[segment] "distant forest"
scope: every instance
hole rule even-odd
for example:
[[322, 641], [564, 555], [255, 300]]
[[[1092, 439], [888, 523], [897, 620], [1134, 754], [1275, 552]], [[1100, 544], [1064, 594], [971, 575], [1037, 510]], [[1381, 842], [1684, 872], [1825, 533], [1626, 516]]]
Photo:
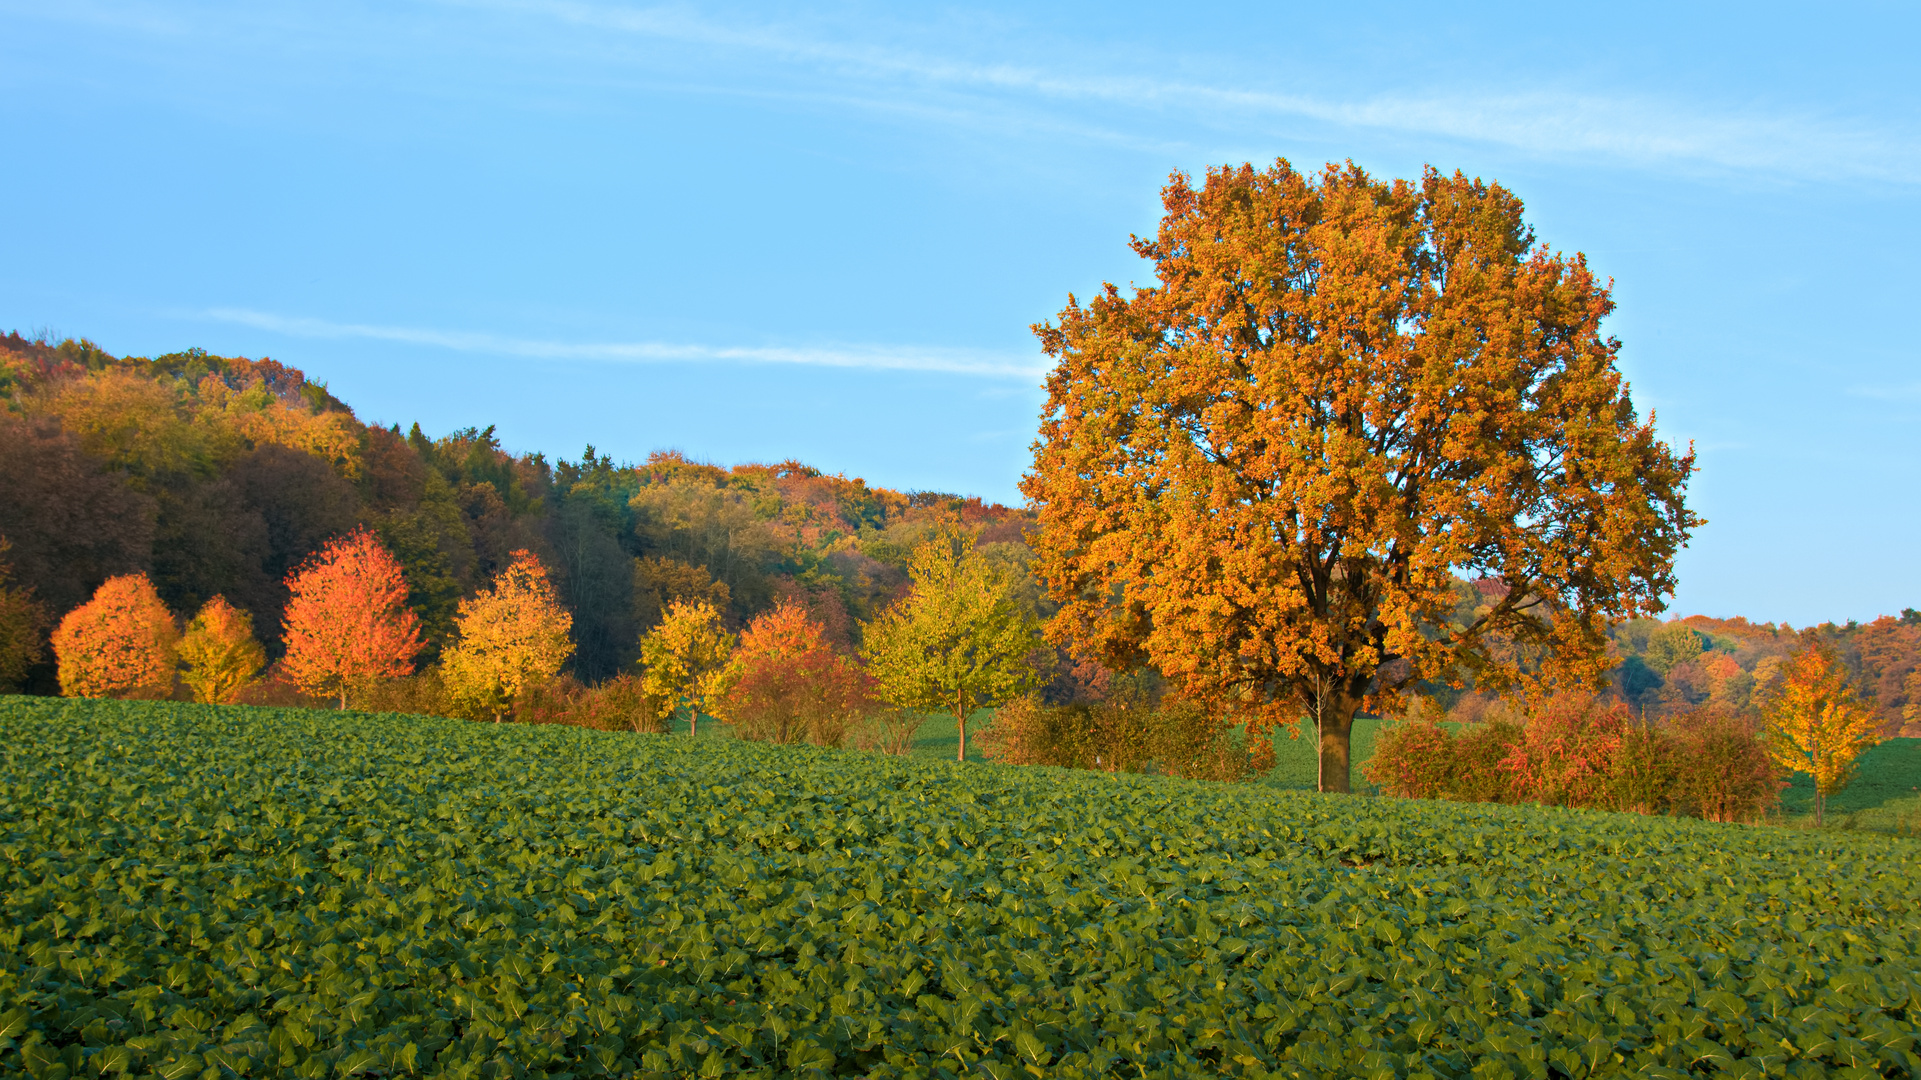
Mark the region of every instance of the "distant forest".
[[[588, 445], [576, 461], [510, 453], [485, 426], [438, 435], [364, 424], [322, 385], [276, 360], [217, 357], [197, 349], [153, 358], [116, 358], [87, 341], [34, 339], [14, 333], [0, 338], [0, 561], [12, 569], [4, 585], [30, 598], [38, 638], [111, 575], [145, 570], [173, 611], [189, 614], [217, 593], [250, 612], [271, 656], [277, 654], [286, 575], [333, 537], [362, 524], [374, 530], [401, 562], [433, 656], [451, 638], [457, 602], [488, 583], [516, 549], [531, 549], [545, 561], [574, 620], [573, 675], [594, 684], [633, 667], [640, 639], [674, 598], [710, 598], [736, 627], [786, 597], [803, 604], [849, 649], [861, 624], [906, 590], [908, 556], [944, 520], [959, 520], [985, 554], [1017, 571], [1036, 616], [1053, 610], [1029, 571], [1028, 512], [947, 493], [882, 489], [793, 461], [720, 467], [662, 451], [639, 463], [617, 463]], [[1711, 702], [1743, 710], [1783, 657], [1810, 635], [1834, 642], [1883, 715], [1885, 732], [1921, 735], [1921, 615], [1910, 608], [1899, 617], [1805, 630], [1702, 617], [1616, 626], [1615, 692], [1652, 717]], [[1060, 654], [1047, 696], [1061, 701], [1099, 691], [1106, 674]], [[1430, 704], [1468, 721], [1505, 706], [1473, 691], [1428, 687]], [[13, 690], [57, 693], [52, 664], [45, 649]], [[1477, 584], [1460, 583], [1463, 607], [1475, 605]]]

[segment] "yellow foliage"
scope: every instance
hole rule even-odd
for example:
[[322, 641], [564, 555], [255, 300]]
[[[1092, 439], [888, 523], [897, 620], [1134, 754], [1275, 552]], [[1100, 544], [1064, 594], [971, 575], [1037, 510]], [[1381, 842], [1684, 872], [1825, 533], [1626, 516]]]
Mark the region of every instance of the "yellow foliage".
[[721, 702], [735, 678], [729, 662], [736, 639], [722, 629], [716, 607], [705, 601], [672, 601], [660, 625], [641, 639], [642, 690], [664, 715], [678, 708], [687, 708], [691, 733], [696, 733], [699, 714], [720, 716]]
[[443, 657], [442, 676], [454, 702], [492, 714], [497, 722], [525, 690], [555, 676], [575, 650], [569, 636], [573, 617], [561, 606], [543, 565], [530, 551], [514, 551], [511, 564], [497, 575], [493, 586], [458, 604], [457, 639]]
[[328, 462], [341, 476], [351, 480], [361, 476], [361, 436], [350, 414], [336, 411], [314, 412], [303, 403], [292, 404], [269, 391], [259, 379], [241, 391], [232, 390], [219, 374], [209, 374], [198, 384], [199, 419], [204, 423], [227, 432], [253, 445], [274, 444], [308, 452]]
[[1781, 682], [1763, 708], [1768, 724], [1768, 748], [1775, 762], [1785, 769], [1809, 773], [1816, 783], [1816, 823], [1822, 821], [1826, 798], [1844, 788], [1851, 777], [1858, 754], [1877, 743], [1875, 709], [1859, 700], [1847, 681], [1847, 672], [1828, 645], [1813, 645], [1790, 658], [1783, 667]]
[[179, 647], [179, 656], [185, 667], [180, 678], [194, 692], [195, 700], [205, 703], [231, 703], [266, 664], [265, 651], [254, 636], [252, 614], [231, 605], [221, 596], [215, 596], [207, 602], [190, 622]]

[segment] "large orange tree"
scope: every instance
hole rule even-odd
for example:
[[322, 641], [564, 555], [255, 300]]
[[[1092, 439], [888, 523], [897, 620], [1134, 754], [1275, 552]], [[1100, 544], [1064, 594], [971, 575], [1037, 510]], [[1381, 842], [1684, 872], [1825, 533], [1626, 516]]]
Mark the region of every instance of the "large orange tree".
[[[1537, 247], [1518, 198], [1496, 184], [1428, 171], [1419, 182], [1377, 180], [1351, 164], [1308, 176], [1279, 160], [1270, 168], [1214, 168], [1198, 190], [1179, 173], [1166, 185], [1159, 233], [1132, 246], [1155, 266], [1158, 283], [1125, 296], [1112, 284], [1085, 306], [1071, 297], [1056, 322], [1034, 328], [1055, 364], [1025, 492], [1039, 513], [1037, 568], [1062, 607], [1049, 632], [1112, 665], [1152, 664], [1181, 692], [1238, 712], [1259, 732], [1309, 717], [1318, 729], [1322, 789], [1348, 791], [1352, 717], [1423, 678], [1510, 687], [1526, 674], [1552, 681], [1593, 682], [1604, 668], [1605, 623], [1659, 610], [1673, 586], [1672, 560], [1698, 520], [1683, 503], [1694, 456], [1675, 454], [1634, 409], [1601, 324], [1614, 302], [1583, 260]], [[1460, 579], [1488, 579], [1490, 602], [1461, 615]]]

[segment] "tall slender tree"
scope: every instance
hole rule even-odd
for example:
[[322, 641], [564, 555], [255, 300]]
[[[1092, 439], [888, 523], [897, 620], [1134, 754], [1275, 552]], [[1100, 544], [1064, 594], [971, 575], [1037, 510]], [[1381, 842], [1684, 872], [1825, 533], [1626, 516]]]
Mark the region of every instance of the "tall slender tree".
[[[1120, 669], [1149, 662], [1186, 695], [1242, 713], [1256, 732], [1311, 718], [1317, 730], [1323, 790], [1348, 791], [1351, 721], [1367, 702], [1381, 706], [1419, 679], [1509, 687], [1526, 673], [1562, 683], [1594, 682], [1605, 668], [1606, 624], [1663, 608], [1675, 554], [1699, 520], [1683, 504], [1694, 457], [1672, 453], [1634, 408], [1600, 324], [1615, 304], [1583, 260], [1537, 247], [1518, 198], [1499, 185], [1428, 171], [1418, 183], [1377, 180], [1351, 164], [1306, 176], [1279, 160], [1270, 169], [1214, 168], [1198, 190], [1179, 173], [1167, 184], [1159, 233], [1132, 246], [1155, 264], [1158, 284], [1125, 297], [1111, 284], [1086, 307], [1072, 297], [1056, 322], [1035, 327], [1055, 365], [1026, 493], [1039, 515], [1037, 570], [1063, 607], [1050, 629], [1057, 639]], [[1485, 612], [1456, 622], [1454, 582], [1461, 577], [1495, 580]]]
[[1860, 700], [1848, 681], [1848, 673], [1829, 644], [1813, 642], [1791, 657], [1783, 667], [1780, 681], [1766, 700], [1762, 714], [1766, 718], [1769, 751], [1776, 763], [1786, 770], [1809, 773], [1815, 784], [1815, 815], [1817, 825], [1823, 823], [1826, 799], [1846, 787], [1860, 752], [1876, 744], [1877, 717], [1873, 706]]
[[401, 566], [373, 534], [363, 527], [333, 540], [287, 578], [291, 596], [284, 615], [285, 669], [302, 691], [319, 696], [337, 696], [340, 708], [347, 709], [351, 696], [382, 680], [412, 674], [415, 658], [424, 647], [416, 614], [407, 607], [408, 592]]
[[1037, 623], [1015, 598], [1011, 573], [976, 552], [971, 535], [945, 527], [937, 536], [917, 548], [910, 564], [911, 590], [864, 628], [862, 653], [883, 697], [899, 707], [927, 712], [949, 712], [955, 717], [959, 739], [957, 761], [966, 759], [968, 720], [976, 710], [1002, 703], [1031, 690], [1039, 680], [1031, 658], [1042, 643]]

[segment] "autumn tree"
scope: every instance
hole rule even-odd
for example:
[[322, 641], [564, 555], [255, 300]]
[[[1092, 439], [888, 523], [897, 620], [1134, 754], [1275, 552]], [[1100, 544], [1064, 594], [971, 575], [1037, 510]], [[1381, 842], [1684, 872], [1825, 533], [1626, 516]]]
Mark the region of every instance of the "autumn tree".
[[143, 573], [111, 577], [99, 587], [89, 601], [66, 614], [52, 634], [62, 695], [73, 697], [167, 698], [171, 693], [177, 661], [178, 627], [150, 579]]
[[423, 648], [417, 616], [407, 607], [408, 591], [400, 565], [373, 534], [363, 527], [333, 540], [287, 577], [290, 599], [284, 613], [285, 669], [302, 691], [319, 696], [337, 696], [343, 710], [351, 696], [380, 680], [412, 674], [414, 659]]
[[[1418, 183], [1377, 180], [1352, 164], [1305, 176], [1278, 160], [1271, 169], [1215, 168], [1199, 190], [1177, 173], [1162, 192], [1166, 213], [1155, 238], [1134, 240], [1135, 252], [1154, 261], [1159, 284], [1124, 295], [1111, 284], [1087, 306], [1071, 298], [1056, 322], [1034, 328], [1055, 362], [1033, 467], [1021, 485], [1038, 514], [1036, 569], [1062, 607], [1049, 633], [1120, 670], [1148, 662], [1185, 695], [1243, 715], [1256, 733], [1310, 718], [1317, 729], [1322, 790], [1348, 791], [1352, 718], [1368, 702], [1381, 709], [1420, 679], [1503, 690], [1526, 678], [1569, 686], [1601, 678], [1607, 623], [1658, 610], [1673, 587], [1672, 560], [1698, 520], [1683, 504], [1694, 457], [1672, 453], [1635, 410], [1614, 361], [1620, 344], [1600, 331], [1614, 301], [1583, 260], [1536, 247], [1519, 199], [1498, 185], [1428, 170]], [[1486, 580], [1488, 603], [1456, 620], [1456, 581]]]
[[44, 605], [39, 602], [32, 585], [15, 585], [13, 566], [8, 557], [12, 542], [0, 535], [0, 693], [12, 693], [19, 689], [32, 666], [40, 662], [44, 654], [43, 640], [48, 620]]
[[519, 549], [489, 588], [459, 603], [456, 621], [458, 638], [443, 656], [442, 675], [454, 701], [492, 714], [496, 723], [526, 688], [540, 684], [556, 675], [575, 650], [571, 640], [572, 616], [561, 606], [545, 567], [533, 553]]
[[1763, 711], [1767, 724], [1769, 752], [1782, 769], [1809, 773], [1815, 784], [1815, 813], [1817, 825], [1823, 823], [1826, 798], [1844, 788], [1852, 777], [1855, 760], [1861, 751], [1876, 744], [1877, 717], [1873, 706], [1860, 700], [1848, 681], [1848, 673], [1830, 645], [1816, 642], [1790, 657], [1782, 667], [1780, 681], [1766, 700]]
[[181, 680], [194, 692], [195, 700], [206, 703], [225, 703], [233, 701], [240, 690], [249, 684], [266, 664], [265, 650], [255, 637], [252, 614], [235, 607], [217, 594], [205, 604], [190, 622], [180, 644], [179, 656], [183, 666]]
[[827, 641], [825, 627], [791, 599], [755, 618], [746, 628], [734, 653], [724, 708], [739, 737], [784, 744], [810, 740], [820, 745], [840, 746], [850, 725], [860, 717], [869, 703], [869, 679], [852, 659], [835, 651]]
[[720, 710], [732, 677], [728, 662], [735, 644], [734, 637], [723, 629], [718, 611], [708, 601], [671, 601], [659, 626], [641, 638], [642, 690], [665, 716], [684, 708], [690, 724], [690, 735], [696, 734], [700, 714], [716, 715]]
[[1030, 658], [1041, 645], [1039, 626], [1014, 595], [1017, 587], [1007, 566], [989, 561], [975, 549], [972, 536], [950, 527], [916, 548], [910, 566], [911, 590], [864, 627], [862, 653], [883, 697], [901, 708], [953, 714], [959, 734], [958, 760], [966, 760], [967, 721], [977, 709], [1003, 703], [1032, 689], [1040, 681]]

